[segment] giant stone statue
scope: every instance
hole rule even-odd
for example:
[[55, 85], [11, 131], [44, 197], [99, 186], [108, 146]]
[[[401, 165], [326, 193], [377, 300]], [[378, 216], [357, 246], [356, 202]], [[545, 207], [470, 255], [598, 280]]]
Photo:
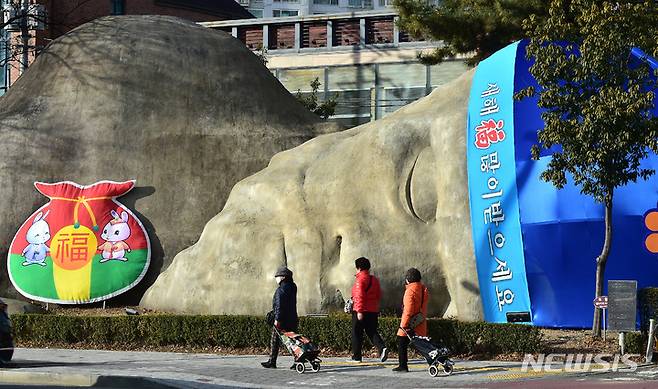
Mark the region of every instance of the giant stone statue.
[[465, 143], [466, 109], [473, 72], [468, 72], [455, 81], [437, 89], [430, 95], [380, 120], [343, 132], [321, 136], [273, 157], [268, 167], [235, 185], [223, 210], [206, 225], [198, 242], [176, 256], [172, 264], [146, 293], [142, 301], [144, 307], [170, 311], [222, 314], [257, 314], [268, 310], [274, 285], [273, 274], [278, 266], [285, 264], [293, 270], [299, 288], [298, 305], [301, 312], [309, 313], [330, 310], [338, 305], [337, 290], [344, 298], [348, 298], [355, 271], [354, 260], [360, 256], [371, 258], [374, 273], [381, 278], [384, 297], [383, 310], [394, 310], [401, 303], [404, 271], [411, 266], [420, 268], [425, 282], [432, 291], [429, 314], [479, 320], [482, 313], [471, 236], [465, 162]]
[[[530, 70], [533, 62], [526, 54], [527, 39], [506, 46], [478, 64], [476, 69], [384, 119], [341, 133], [321, 136], [275, 156], [268, 167], [235, 186], [223, 211], [208, 223], [198, 243], [179, 254], [144, 297], [143, 305], [166, 310], [214, 313], [261, 313], [267, 310], [273, 285], [272, 276], [275, 268], [285, 263], [296, 272], [301, 312], [327, 311], [339, 305], [338, 291], [346, 298], [353, 279], [355, 257], [369, 256], [384, 288], [384, 310], [399, 307], [405, 268], [418, 267], [431, 291], [430, 314], [456, 317], [463, 320], [483, 319], [492, 322], [523, 322], [546, 327], [590, 327], [595, 276], [593, 265], [604, 242], [604, 207], [582, 193], [569, 175], [561, 191], [540, 178], [556, 147], [533, 158], [530, 151], [544, 122], [537, 98], [515, 99], [513, 95], [528, 87], [539, 87]], [[604, 280], [633, 280], [638, 289], [654, 286], [658, 277], [658, 195], [658, 175], [616, 188], [613, 203], [613, 242]], [[636, 47], [628, 47], [629, 55], [614, 60], [633, 68], [645, 67], [647, 88], [654, 88], [658, 61]], [[658, 155], [652, 152], [640, 163], [642, 168], [658, 172]], [[658, 116], [658, 91], [653, 89], [654, 105], [643, 110], [642, 115]]]

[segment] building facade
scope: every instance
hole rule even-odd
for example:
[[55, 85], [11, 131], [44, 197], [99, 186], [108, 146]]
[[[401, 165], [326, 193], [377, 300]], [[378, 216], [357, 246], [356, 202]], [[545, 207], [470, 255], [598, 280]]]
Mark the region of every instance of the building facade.
[[342, 13], [368, 11], [376, 11], [393, 10], [393, 0], [237, 0], [240, 4], [256, 17], [270, 18], [275, 17], [303, 16]]
[[100, 17], [110, 15], [165, 15], [179, 17], [197, 22], [236, 19], [254, 18], [251, 14], [231, 0], [39, 0], [45, 7], [48, 18], [48, 28], [42, 34], [45, 39], [55, 39], [76, 27], [80, 25]]
[[438, 42], [415, 40], [397, 27], [397, 13], [390, 11], [366, 11], [350, 13], [211, 22], [200, 23], [207, 27], [224, 31], [239, 39], [250, 49], [265, 59], [266, 65], [285, 87], [292, 93], [308, 94], [312, 92], [310, 84], [317, 78], [321, 85], [317, 93], [319, 100], [333, 99], [337, 101], [336, 113], [330, 119], [348, 126], [352, 126], [383, 117], [399, 108], [428, 94], [436, 87], [456, 78], [468, 69], [461, 58], [430, 66], [421, 64], [417, 57], [417, 53], [434, 50], [442, 45]]

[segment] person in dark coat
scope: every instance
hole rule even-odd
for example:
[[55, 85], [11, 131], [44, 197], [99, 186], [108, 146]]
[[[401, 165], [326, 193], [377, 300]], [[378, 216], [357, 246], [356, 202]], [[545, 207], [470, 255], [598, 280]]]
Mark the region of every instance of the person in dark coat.
[[[274, 294], [273, 299], [274, 326], [283, 332], [297, 332], [298, 320], [296, 304], [297, 287], [293, 280], [293, 272], [284, 266], [278, 269], [275, 275], [275, 279], [279, 285]], [[271, 338], [271, 352], [269, 360], [260, 364], [266, 368], [276, 368], [276, 362], [281, 342], [277, 330], [273, 328]]]

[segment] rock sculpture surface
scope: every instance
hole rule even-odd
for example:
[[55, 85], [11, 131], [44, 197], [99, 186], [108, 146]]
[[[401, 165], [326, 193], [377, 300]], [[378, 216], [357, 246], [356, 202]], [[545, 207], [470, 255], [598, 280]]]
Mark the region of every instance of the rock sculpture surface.
[[330, 309], [336, 301], [336, 289], [347, 299], [353, 281], [355, 257], [364, 256], [371, 258], [374, 273], [380, 277], [384, 294], [383, 308], [389, 311], [399, 307], [402, 297], [404, 271], [411, 266], [419, 268], [431, 292], [430, 314], [456, 317], [467, 320], [481, 319], [481, 311], [469, 216], [465, 150], [466, 110], [473, 71], [438, 89], [430, 95], [380, 120], [343, 132], [320, 136], [302, 145], [274, 156], [267, 168], [240, 182], [234, 187], [223, 210], [206, 225], [199, 241], [176, 256], [172, 264], [145, 294], [141, 304], [148, 308], [195, 313], [262, 314], [269, 309], [275, 284], [273, 274], [278, 266], [286, 264], [294, 271], [298, 289], [298, 310], [307, 313]]
[[[145, 288], [175, 254], [197, 240], [204, 224], [220, 211], [234, 183], [265, 167], [273, 154], [300, 144], [318, 134], [337, 129], [322, 127], [320, 119], [301, 106], [243, 44], [229, 35], [175, 18], [155, 16], [121, 16], [101, 18], [80, 27], [49, 44], [36, 61], [0, 101], [0, 136], [3, 146], [0, 155], [0, 195], [4, 202], [0, 210], [0, 257], [6, 258], [8, 245], [24, 219], [48, 200], [34, 190], [32, 182], [70, 180], [87, 185], [103, 179], [120, 181], [136, 178], [138, 187], [121, 201], [135, 210], [145, 223], [152, 240], [153, 253], [151, 274], [140, 286]], [[15, 298], [4, 271], [0, 284], [0, 290]], [[137, 303], [142, 294], [136, 290], [131, 303]]]

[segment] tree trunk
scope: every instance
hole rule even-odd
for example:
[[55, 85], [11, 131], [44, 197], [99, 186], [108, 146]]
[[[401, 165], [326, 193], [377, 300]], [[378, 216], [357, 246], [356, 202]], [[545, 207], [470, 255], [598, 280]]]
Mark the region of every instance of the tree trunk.
[[[597, 257], [596, 262], [597, 266], [596, 271], [595, 298], [603, 294], [605, 268], [611, 247], [612, 239], [612, 194], [609, 200], [606, 200], [605, 205], [605, 238], [603, 248], [601, 254]], [[601, 329], [602, 309], [598, 308], [595, 308], [592, 329], [592, 335], [596, 337], [601, 337]]]

